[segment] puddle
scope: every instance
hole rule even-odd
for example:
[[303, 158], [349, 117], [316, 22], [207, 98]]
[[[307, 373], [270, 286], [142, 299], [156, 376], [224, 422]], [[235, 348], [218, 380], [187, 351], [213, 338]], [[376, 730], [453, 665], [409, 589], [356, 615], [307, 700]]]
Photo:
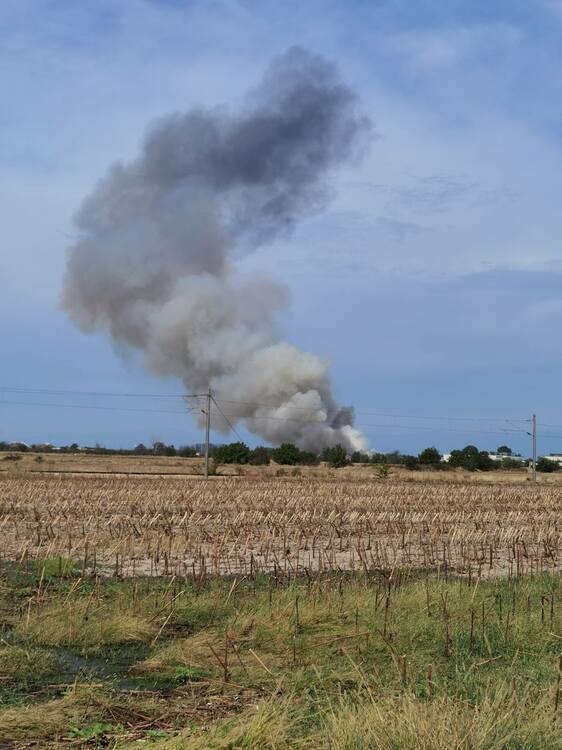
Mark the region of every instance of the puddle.
[[118, 690], [132, 690], [157, 689], [171, 686], [168, 680], [163, 683], [162, 678], [157, 676], [153, 678], [131, 674], [130, 669], [135, 663], [145, 655], [143, 649], [135, 649], [133, 653], [130, 649], [120, 650], [108, 650], [107, 655], [86, 655], [78, 653], [67, 647], [59, 646], [47, 649], [58, 661], [61, 668], [59, 675], [61, 683], [69, 683], [75, 680], [107, 683]]

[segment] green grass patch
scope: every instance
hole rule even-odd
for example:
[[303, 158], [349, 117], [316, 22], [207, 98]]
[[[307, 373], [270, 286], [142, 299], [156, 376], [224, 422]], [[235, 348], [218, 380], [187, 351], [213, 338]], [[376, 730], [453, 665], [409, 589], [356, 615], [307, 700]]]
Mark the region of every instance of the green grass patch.
[[[0, 699], [5, 686], [15, 685], [20, 705], [0, 708], [0, 744], [21, 742], [27, 725], [30, 739], [44, 747], [56, 747], [57, 742], [125, 748], [146, 744], [160, 748], [326, 748], [344, 750], [412, 748], [430, 750], [453, 747], [468, 750], [562, 748], [562, 706], [556, 709], [558, 667], [562, 644], [562, 601], [559, 575], [473, 583], [458, 580], [408, 579], [396, 587], [360, 576], [332, 576], [282, 585], [275, 580], [217, 580], [201, 586], [179, 581], [83, 579], [78, 575], [20, 574], [0, 581], [0, 593], [6, 626], [0, 649]], [[69, 685], [56, 690], [57, 674]]]

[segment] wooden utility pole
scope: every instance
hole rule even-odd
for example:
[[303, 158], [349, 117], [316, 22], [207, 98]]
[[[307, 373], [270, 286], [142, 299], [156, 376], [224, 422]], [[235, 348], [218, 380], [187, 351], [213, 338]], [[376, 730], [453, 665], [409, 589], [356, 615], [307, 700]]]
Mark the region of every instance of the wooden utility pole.
[[208, 479], [209, 473], [209, 448], [210, 426], [210, 418], [211, 402], [212, 396], [211, 389], [209, 386], [208, 392], [206, 396], [206, 406], [205, 413], [206, 417], [205, 432], [205, 447], [204, 470], [204, 475], [205, 479]]
[[532, 431], [531, 435], [533, 443], [533, 482], [537, 482], [537, 415], [533, 413], [533, 417], [531, 421], [532, 427]]

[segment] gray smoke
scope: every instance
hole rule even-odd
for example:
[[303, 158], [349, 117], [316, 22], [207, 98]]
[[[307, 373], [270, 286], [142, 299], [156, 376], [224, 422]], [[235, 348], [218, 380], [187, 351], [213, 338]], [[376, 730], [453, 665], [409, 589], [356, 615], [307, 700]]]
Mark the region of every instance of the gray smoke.
[[[274, 61], [258, 87], [249, 94], [241, 111], [233, 113], [220, 109], [196, 110], [166, 116], [150, 130], [139, 158], [130, 164], [115, 163], [84, 202], [75, 220], [81, 237], [70, 249], [61, 302], [73, 321], [85, 332], [107, 330], [115, 342], [142, 350], [146, 368], [159, 375], [181, 377], [189, 391], [206, 391], [209, 385], [232, 423], [243, 419], [250, 430], [274, 444], [287, 440], [314, 451], [340, 442], [350, 450], [365, 448], [364, 438], [353, 426], [353, 409], [338, 407], [332, 397], [326, 362], [283, 341], [276, 319], [287, 305], [285, 290], [272, 280], [244, 275], [236, 269], [236, 258], [290, 229], [296, 220], [321, 208], [330, 194], [324, 181], [327, 171], [353, 155], [369, 139], [370, 121], [356, 113], [356, 95], [340, 81], [334, 65], [297, 47]], [[226, 423], [218, 414], [213, 427], [226, 430]]]

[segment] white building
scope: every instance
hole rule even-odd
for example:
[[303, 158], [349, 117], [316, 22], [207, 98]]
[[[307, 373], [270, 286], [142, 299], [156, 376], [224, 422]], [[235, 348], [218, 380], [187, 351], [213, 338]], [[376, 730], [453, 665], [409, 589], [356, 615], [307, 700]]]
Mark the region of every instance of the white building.
[[[497, 453], [488, 453], [490, 459], [494, 461], [501, 461], [505, 459], [509, 459], [523, 463], [527, 460], [523, 456], [519, 454]], [[445, 453], [442, 457], [442, 462], [449, 462], [451, 455], [450, 453]], [[560, 454], [560, 461], [562, 464], [562, 454]]]
[[526, 460], [521, 454], [505, 453], [489, 453], [489, 458], [495, 461], [500, 461], [508, 459], [522, 463]]

